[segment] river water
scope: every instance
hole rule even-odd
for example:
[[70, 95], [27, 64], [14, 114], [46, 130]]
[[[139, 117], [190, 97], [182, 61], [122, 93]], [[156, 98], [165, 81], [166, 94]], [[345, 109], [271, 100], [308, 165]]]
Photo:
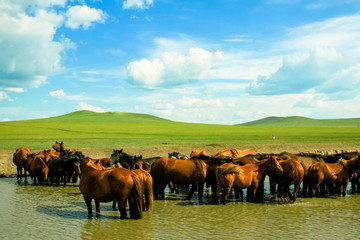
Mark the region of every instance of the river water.
[[[206, 198], [202, 201], [198, 201], [196, 194], [191, 201], [185, 200], [185, 193], [177, 195], [168, 193], [165, 200], [155, 200], [153, 212], [143, 212], [143, 220], [119, 219], [119, 212], [113, 210], [110, 203], [101, 203], [101, 215], [88, 218], [86, 206], [81, 195], [77, 184], [62, 186], [23, 184], [18, 184], [15, 178], [0, 178], [0, 239], [164, 239], [308, 239], [358, 239], [360, 235], [360, 194], [349, 194], [345, 197], [334, 195], [319, 198], [298, 198], [295, 204], [276, 204], [266, 200], [257, 203], [241, 202], [233, 200], [225, 205], [217, 205]], [[93, 212], [95, 207], [93, 202]]]

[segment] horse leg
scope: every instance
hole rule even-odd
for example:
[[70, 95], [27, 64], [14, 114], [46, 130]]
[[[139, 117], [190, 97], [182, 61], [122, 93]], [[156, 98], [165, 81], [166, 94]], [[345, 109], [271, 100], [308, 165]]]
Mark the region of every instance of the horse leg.
[[192, 197], [196, 189], [197, 186], [198, 185], [193, 183], [190, 190], [188, 194], [187, 200], [190, 200]]
[[198, 189], [198, 194], [199, 200], [202, 200], [204, 188], [204, 183], [200, 183], [198, 188], [199, 190]]
[[64, 186], [66, 186], [67, 179], [66, 174], [65, 172], [64, 179]]
[[342, 190], [342, 195], [345, 196], [346, 195], [346, 191], [349, 180], [348, 179], [346, 180], [345, 181], [342, 186], [343, 190], [342, 188], [343, 192]]
[[96, 213], [99, 214], [100, 214], [100, 201], [96, 200], [95, 199]]
[[114, 199], [112, 206], [113, 209], [117, 208], [116, 207], [116, 205], [117, 201], [115, 200]]
[[92, 210], [91, 201], [93, 201], [89, 198], [84, 196], [84, 200], [87, 206], [88, 211], [88, 215], [91, 216], [92, 214]]
[[227, 201], [228, 195], [229, 195], [231, 190], [231, 186], [229, 187], [227, 187], [223, 188], [223, 192], [222, 201], [223, 205], [225, 205]]
[[161, 199], [165, 199], [165, 193], [166, 183], [159, 183], [159, 194]]
[[126, 203], [127, 202], [126, 198], [120, 199], [120, 198], [116, 201], [118, 201], [118, 207], [120, 212], [120, 216], [122, 219], [127, 218]]

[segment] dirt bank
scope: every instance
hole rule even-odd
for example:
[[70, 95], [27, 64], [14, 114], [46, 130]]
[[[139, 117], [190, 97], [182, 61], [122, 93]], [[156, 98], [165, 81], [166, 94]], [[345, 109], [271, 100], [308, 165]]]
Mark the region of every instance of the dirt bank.
[[[132, 155], [141, 155], [145, 158], [149, 157], [160, 156], [166, 157], [169, 152], [179, 152], [188, 156], [192, 150], [197, 149], [205, 150], [209, 155], [225, 149], [237, 148], [242, 150], [251, 148], [260, 153], [279, 153], [285, 151], [297, 153], [298, 152], [317, 152], [332, 153], [344, 151], [358, 151], [359, 149], [358, 145], [340, 144], [308, 143], [310, 144], [286, 144], [282, 145], [276, 144], [232, 146], [228, 145], [218, 145], [214, 144], [210, 145], [186, 146], [174, 146], [168, 145], [137, 147], [128, 147], [124, 148], [125, 152]], [[8, 150], [0, 149], [0, 176], [9, 176], [16, 175], [16, 168], [12, 161], [12, 157], [15, 150]], [[93, 148], [76, 149], [80, 151], [86, 156], [96, 158], [109, 157], [113, 151], [108, 150]], [[42, 150], [33, 150], [35, 152]]]

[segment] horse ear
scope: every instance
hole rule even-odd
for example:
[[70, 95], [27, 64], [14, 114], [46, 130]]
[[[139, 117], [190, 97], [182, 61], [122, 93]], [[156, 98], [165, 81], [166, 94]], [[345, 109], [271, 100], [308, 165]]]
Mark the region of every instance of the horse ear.
[[140, 155], [139, 159], [142, 159], [142, 155]]
[[123, 148], [121, 148], [120, 153], [123, 151]]

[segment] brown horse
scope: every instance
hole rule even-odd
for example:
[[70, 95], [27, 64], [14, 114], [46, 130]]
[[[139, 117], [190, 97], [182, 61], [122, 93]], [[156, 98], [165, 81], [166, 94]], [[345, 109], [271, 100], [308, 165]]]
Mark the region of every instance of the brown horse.
[[192, 150], [192, 152], [190, 154], [190, 158], [202, 156], [208, 156], [205, 150]]
[[145, 198], [145, 202], [143, 199], [143, 210], [146, 211], [152, 210], [153, 206], [153, 180], [150, 174], [146, 171], [142, 169], [136, 169], [132, 171], [138, 176], [140, 181], [141, 189], [143, 196]]
[[104, 202], [117, 201], [121, 218], [127, 218], [126, 205], [127, 201], [129, 201], [130, 213], [130, 217], [134, 219], [142, 219], [142, 201], [141, 186], [139, 178], [135, 173], [130, 170], [123, 168], [113, 168], [102, 170], [98, 170], [102, 165], [91, 161], [82, 161], [82, 173], [79, 186], [80, 191], [83, 195], [84, 200], [87, 206], [89, 216], [92, 216], [92, 207], [91, 203], [93, 198], [95, 200], [96, 212], [100, 214], [100, 202]]
[[31, 162], [29, 167], [30, 173], [33, 178], [34, 184], [36, 184], [38, 179], [39, 183], [44, 183], [42, 182], [47, 181], [49, 169], [45, 161], [46, 157], [42, 154], [37, 154]]
[[13, 155], [13, 163], [16, 165], [17, 169], [17, 181], [21, 181], [22, 179], [22, 171], [24, 168], [24, 173], [25, 181], [26, 183], [26, 169], [28, 158], [29, 154], [30, 156], [30, 151], [28, 148], [24, 147], [21, 147], [17, 149]]
[[[274, 172], [274, 173], [270, 175], [270, 184], [271, 194], [275, 194], [275, 184], [278, 184], [278, 187], [276, 195], [277, 198], [285, 199], [285, 201], [290, 202], [290, 201], [295, 202], [298, 193], [300, 188], [300, 184], [302, 183], [304, 175], [304, 170], [300, 163], [295, 159], [291, 158], [287, 160], [278, 160], [283, 170], [283, 174], [279, 175]], [[290, 193], [290, 186], [294, 184], [294, 193]]]
[[256, 192], [260, 183], [264, 180], [265, 176], [270, 174], [274, 171], [278, 172], [279, 174], [283, 172], [283, 170], [278, 161], [276, 157], [273, 156], [268, 159], [260, 162], [256, 164], [249, 164], [242, 166], [236, 165], [232, 163], [226, 163], [218, 167], [216, 171], [217, 187], [216, 192], [214, 196], [215, 201], [217, 201], [220, 195], [221, 189], [223, 193], [222, 201], [225, 205], [229, 194], [232, 187], [239, 189], [247, 188], [247, 200], [255, 201], [256, 196]]
[[310, 197], [314, 197], [315, 194], [321, 182], [325, 181], [325, 182], [336, 185], [339, 191], [339, 194], [346, 195], [346, 189], [348, 184], [350, 180], [353, 176], [360, 168], [360, 158], [358, 157], [351, 160], [341, 160], [337, 163], [328, 163], [322, 162], [314, 163], [309, 169], [309, 180], [311, 192], [310, 193]]
[[239, 157], [237, 158], [243, 157], [247, 155], [254, 155], [258, 153], [255, 150], [251, 149], [244, 150], [234, 149], [228, 149], [230, 150], [225, 150], [218, 152], [213, 155], [213, 157], [225, 156], [232, 157]]
[[318, 162], [324, 162], [324, 160], [322, 156], [318, 155], [308, 155], [298, 154], [283, 152], [284, 153], [280, 153], [278, 156], [285, 160], [292, 158], [297, 160], [302, 166], [304, 170], [304, 176], [302, 185], [303, 185], [302, 189], [304, 194], [307, 195], [308, 191], [308, 170], [311, 165]]
[[205, 162], [201, 160], [195, 159], [181, 159], [165, 158], [161, 158], [156, 161], [152, 166], [151, 170], [151, 174], [153, 178], [154, 194], [157, 198], [158, 193], [163, 200], [165, 197], [164, 191], [167, 184], [171, 182], [175, 184], [182, 185], [192, 184], [190, 191], [189, 191], [187, 199], [191, 199], [197, 187], [199, 188], [198, 196], [200, 201], [202, 199], [204, 183], [206, 178], [207, 170], [207, 166]]

